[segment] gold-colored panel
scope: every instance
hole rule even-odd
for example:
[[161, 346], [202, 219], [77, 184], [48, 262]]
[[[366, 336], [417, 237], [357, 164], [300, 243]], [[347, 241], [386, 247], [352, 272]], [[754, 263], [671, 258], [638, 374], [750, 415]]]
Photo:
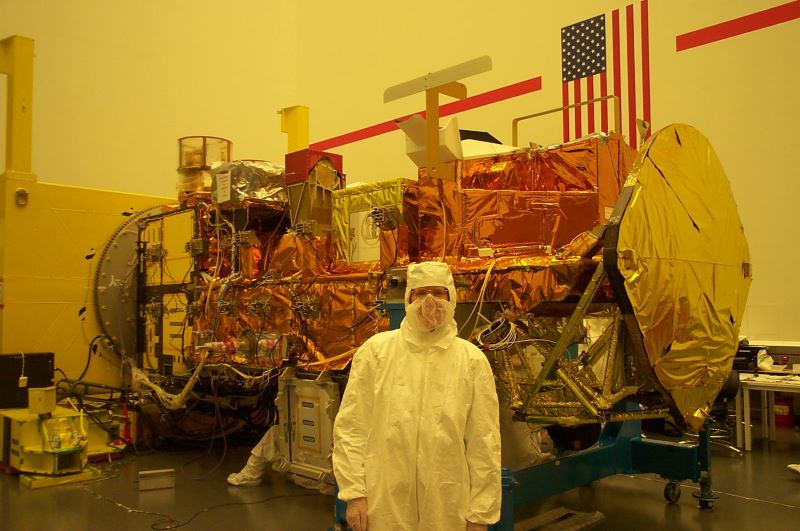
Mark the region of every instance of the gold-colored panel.
[[523, 255], [549, 255], [584, 232], [608, 220], [631, 163], [633, 151], [617, 133], [594, 135], [576, 142], [548, 148], [526, 149], [511, 153], [460, 161], [456, 170], [461, 177], [456, 183], [429, 177], [423, 167], [419, 173], [418, 208], [416, 232], [409, 232], [410, 239], [418, 238], [420, 246], [419, 259], [456, 259], [465, 257]]
[[[408, 229], [404, 223], [404, 196], [407, 189], [417, 184], [407, 179], [395, 179], [376, 183], [365, 184], [333, 192], [332, 244], [335, 262], [339, 268], [346, 268], [346, 264], [350, 264], [379, 261], [382, 268], [392, 263], [408, 263]], [[371, 220], [366, 218], [373, 208], [395, 208], [398, 216], [398, 228], [394, 230], [379, 230], [373, 225], [369, 234], [375, 242], [374, 253], [359, 252], [359, 244], [364, 246], [362, 224], [367, 225]]]
[[648, 358], [660, 382], [669, 393], [689, 426], [698, 430], [706, 416], [707, 409], [726, 379], [730, 370], [751, 278], [749, 249], [726, 175], [711, 145], [697, 130], [679, 123], [658, 131], [640, 150], [629, 180], [634, 192], [621, 223], [618, 246], [618, 263], [643, 336]]
[[[265, 334], [296, 338], [296, 347], [285, 351], [265, 352], [238, 348], [229, 352], [215, 352], [206, 360], [211, 363], [245, 363], [250, 366], [278, 367], [285, 356], [292, 356], [299, 366], [315, 370], [342, 369], [346, 367], [357, 347], [373, 334], [388, 328], [388, 321], [374, 305], [380, 283], [364, 274], [352, 275], [352, 281], [345, 277], [321, 276], [314, 283], [278, 281], [255, 284], [239, 282], [227, 291], [224, 305], [219, 305], [220, 284], [214, 284], [205, 296], [209, 298], [202, 303], [215, 311], [196, 317], [193, 324], [195, 329], [209, 331], [214, 327], [216, 341], [229, 342], [232, 346], [252, 332], [256, 339], [264, 339]], [[193, 359], [198, 362], [202, 353], [193, 352]]]

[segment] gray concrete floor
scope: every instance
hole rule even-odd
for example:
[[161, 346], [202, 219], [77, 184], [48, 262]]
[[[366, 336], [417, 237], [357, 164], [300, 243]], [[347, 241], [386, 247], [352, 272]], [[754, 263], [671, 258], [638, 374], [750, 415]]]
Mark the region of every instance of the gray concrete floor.
[[[144, 455], [128, 455], [112, 463], [99, 465], [103, 470], [103, 479], [77, 484], [31, 490], [19, 484], [17, 476], [0, 474], [0, 530], [107, 530], [111, 531], [163, 529], [173, 522], [188, 530], [233, 529], [238, 531], [257, 530], [324, 530], [332, 527], [333, 498], [298, 487], [278, 474], [270, 472], [261, 486], [252, 488], [230, 487], [224, 482], [228, 474], [239, 470], [247, 459], [249, 448], [238, 447], [208, 452], [204, 450], [161, 452]], [[721, 495], [711, 511], [700, 511], [691, 495], [696, 488], [692, 483], [682, 486], [682, 496], [676, 505], [668, 505], [663, 498], [664, 481], [652, 476], [613, 476], [553, 497], [520, 511], [519, 519], [562, 506], [575, 511], [601, 511], [606, 518], [593, 529], [623, 530], [632, 529], [741, 530], [779, 530], [796, 529], [800, 518], [800, 477], [786, 470], [786, 464], [800, 462], [800, 431], [779, 428], [778, 441], [769, 443], [755, 438], [753, 451], [740, 457], [720, 449], [714, 449], [712, 462], [713, 488]], [[136, 483], [138, 470], [176, 468], [175, 488], [140, 492]]]

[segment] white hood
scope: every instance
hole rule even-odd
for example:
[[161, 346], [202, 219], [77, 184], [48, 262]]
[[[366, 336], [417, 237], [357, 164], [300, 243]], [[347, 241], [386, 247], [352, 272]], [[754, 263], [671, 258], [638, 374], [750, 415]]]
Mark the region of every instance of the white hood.
[[[454, 316], [456, 305], [456, 292], [453, 278], [448, 265], [442, 262], [425, 262], [417, 264], [411, 264], [408, 268], [405, 301], [406, 316], [401, 325], [402, 334], [405, 339], [418, 347], [431, 346], [442, 348], [448, 348], [457, 334], [457, 328]], [[445, 287], [449, 293], [449, 301], [437, 299], [436, 304], [440, 304], [445, 315], [445, 323], [440, 327], [432, 331], [425, 329], [417, 316], [422, 300], [413, 304], [409, 302], [412, 289], [432, 286]]]
[[455, 308], [456, 304], [456, 292], [453, 278], [449, 267], [446, 263], [440, 262], [421, 262], [423, 263], [411, 264], [407, 270], [407, 282], [405, 294], [405, 299], [406, 309], [408, 307], [411, 290], [422, 287], [435, 286], [439, 286], [447, 288], [449, 292], [451, 305]]

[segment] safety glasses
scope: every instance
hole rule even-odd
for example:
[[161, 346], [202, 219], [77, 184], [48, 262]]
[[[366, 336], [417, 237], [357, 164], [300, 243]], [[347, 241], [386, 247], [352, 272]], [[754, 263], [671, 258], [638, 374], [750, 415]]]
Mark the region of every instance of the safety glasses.
[[439, 286], [427, 286], [429, 287], [424, 287], [412, 289], [409, 298], [411, 303], [422, 298], [429, 294], [436, 298], [450, 301], [449, 292], [447, 288]]

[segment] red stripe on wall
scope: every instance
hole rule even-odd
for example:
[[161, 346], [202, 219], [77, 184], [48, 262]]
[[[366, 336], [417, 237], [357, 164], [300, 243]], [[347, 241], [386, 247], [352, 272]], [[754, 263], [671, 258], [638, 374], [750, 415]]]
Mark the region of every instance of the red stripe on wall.
[[676, 51], [678, 52], [715, 42], [746, 33], [758, 30], [800, 18], [800, 0], [796, 0], [778, 6], [687, 33], [676, 36]]
[[[540, 76], [529, 79], [447, 104], [440, 107], [440, 116], [446, 116], [469, 110], [515, 97], [529, 93], [541, 90], [542, 86], [542, 78]], [[377, 136], [398, 129], [397, 123], [405, 120], [416, 114], [426, 115], [424, 111], [420, 111], [348, 133], [310, 144], [310, 149], [325, 150]]]
[[[649, 124], [651, 124], [650, 91], [650, 76], [649, 53], [649, 21], [648, 0], [643, 0], [641, 6], [641, 40], [642, 52], [642, 91], [643, 119]], [[644, 137], [649, 139], [650, 133], [649, 127]]]
[[[595, 118], [594, 113], [595, 103], [589, 103], [588, 106], [587, 129], [587, 133], [591, 134], [595, 132]], [[594, 76], [587, 76], [587, 100], [590, 100], [594, 99]]]
[[542, 89], [542, 78], [539, 76], [510, 85], [489, 91], [470, 97], [440, 106], [440, 116], [444, 117], [450, 115], [469, 110], [529, 93], [538, 91]]
[[636, 90], [635, 71], [636, 67], [635, 63], [634, 44], [634, 18], [633, 5], [626, 6], [626, 32], [627, 54], [627, 78], [628, 82], [627, 87], [629, 134], [628, 142], [635, 150], [637, 147], [636, 122]]
[[[355, 142], [379, 135], [398, 129], [397, 124], [392, 120], [354, 131], [325, 140], [308, 145], [312, 149], [324, 151], [325, 150]], [[396, 121], [402, 121], [411, 117], [413, 115], [408, 115], [396, 119]]]
[[562, 107], [564, 107], [562, 112], [563, 130], [563, 141], [568, 142], [570, 138], [569, 116], [569, 112], [567, 108], [566, 108], [569, 104], [569, 87], [568, 83], [562, 83]]
[[[575, 123], [575, 138], [580, 138], [582, 135], [581, 110], [582, 110], [580, 106], [576, 106], [574, 109]], [[581, 92], [580, 79], [573, 80], [574, 96], [573, 102], [577, 103], [582, 101]]]

